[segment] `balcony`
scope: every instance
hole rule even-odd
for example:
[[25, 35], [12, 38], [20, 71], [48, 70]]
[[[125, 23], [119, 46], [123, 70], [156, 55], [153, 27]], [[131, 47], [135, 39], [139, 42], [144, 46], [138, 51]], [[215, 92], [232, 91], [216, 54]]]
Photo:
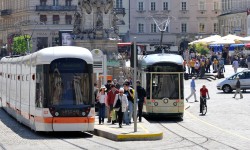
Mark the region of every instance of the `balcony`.
[[6, 9], [1, 11], [1, 16], [3, 17], [4, 16], [8, 16], [12, 14], [12, 10], [10, 9]]
[[39, 6], [36, 6], [36, 11], [76, 11], [77, 10], [77, 6], [76, 5], [68, 6], [53, 6], [43, 5], [45, 6], [41, 5], [37, 5]]
[[113, 11], [117, 14], [122, 14], [123, 16], [127, 13], [125, 13], [125, 8], [113, 8]]

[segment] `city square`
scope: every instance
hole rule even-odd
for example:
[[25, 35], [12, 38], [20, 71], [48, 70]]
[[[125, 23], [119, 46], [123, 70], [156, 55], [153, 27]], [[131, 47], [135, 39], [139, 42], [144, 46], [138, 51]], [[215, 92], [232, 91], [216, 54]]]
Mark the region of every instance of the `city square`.
[[150, 149], [206, 149], [245, 150], [249, 149], [250, 135], [250, 107], [248, 103], [250, 95], [250, 27], [249, 23], [250, 7], [250, 0], [215, 0], [211, 1], [203, 0], [182, 0], [178, 1], [164, 0], [51, 0], [0, 0], [0, 121], [0, 149], [6, 150], [19, 149], [85, 149]]

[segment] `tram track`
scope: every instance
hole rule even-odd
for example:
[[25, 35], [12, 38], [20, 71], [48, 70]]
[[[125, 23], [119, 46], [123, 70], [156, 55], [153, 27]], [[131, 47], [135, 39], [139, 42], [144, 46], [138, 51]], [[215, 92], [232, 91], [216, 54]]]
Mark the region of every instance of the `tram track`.
[[188, 141], [194, 144], [195, 145], [191, 145], [192, 147], [197, 146], [203, 149], [208, 150], [210, 149], [204, 146], [204, 145], [209, 142], [215, 142], [222, 145], [228, 147], [226, 148], [230, 148], [234, 150], [238, 150], [239, 149], [234, 147], [219, 141], [211, 138], [209, 137], [192, 130], [186, 127], [175, 121], [172, 123], [175, 123], [180, 127], [185, 130], [196, 135], [201, 136], [199, 137], [204, 138], [204, 141], [202, 142], [197, 142], [188, 138], [189, 137], [186, 137], [177, 132], [172, 130], [164, 125], [163, 123], [158, 121], [157, 123], [163, 128], [168, 131], [177, 136], [181, 138], [182, 139], [178, 142]]

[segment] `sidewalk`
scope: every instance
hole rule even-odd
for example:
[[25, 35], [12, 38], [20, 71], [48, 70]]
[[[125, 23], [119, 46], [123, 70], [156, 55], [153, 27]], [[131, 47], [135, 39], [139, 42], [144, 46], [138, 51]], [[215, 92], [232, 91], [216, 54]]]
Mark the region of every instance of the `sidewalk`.
[[142, 118], [142, 122], [137, 122], [137, 132], [134, 132], [134, 125], [133, 121], [132, 124], [128, 125], [123, 124], [122, 128], [119, 128], [118, 123], [115, 124], [107, 123], [107, 118], [105, 118], [104, 124], [99, 125], [98, 115], [95, 118], [95, 127], [94, 134], [114, 141], [133, 141], [152, 140], [161, 140], [163, 137], [163, 132], [158, 129], [157, 127], [152, 124], [151, 124], [144, 118]]

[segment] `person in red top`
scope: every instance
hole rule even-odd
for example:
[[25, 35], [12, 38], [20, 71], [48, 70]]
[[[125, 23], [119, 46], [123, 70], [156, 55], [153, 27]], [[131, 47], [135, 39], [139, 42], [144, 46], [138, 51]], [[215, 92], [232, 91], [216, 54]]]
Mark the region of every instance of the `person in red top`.
[[204, 84], [200, 90], [200, 114], [202, 111], [202, 107], [203, 103], [206, 103], [206, 99], [202, 99], [208, 97], [208, 99], [210, 99], [208, 90]]
[[[109, 111], [108, 116], [108, 123], [109, 123], [111, 122], [111, 113], [113, 110], [113, 105], [115, 98], [116, 94], [119, 94], [119, 90], [117, 89], [116, 88], [114, 84], [111, 84], [111, 89], [107, 94], [107, 99], [108, 113]], [[113, 124], [116, 123], [112, 121], [112, 125]], [[112, 120], [116, 120], [117, 119], [112, 119]]]

